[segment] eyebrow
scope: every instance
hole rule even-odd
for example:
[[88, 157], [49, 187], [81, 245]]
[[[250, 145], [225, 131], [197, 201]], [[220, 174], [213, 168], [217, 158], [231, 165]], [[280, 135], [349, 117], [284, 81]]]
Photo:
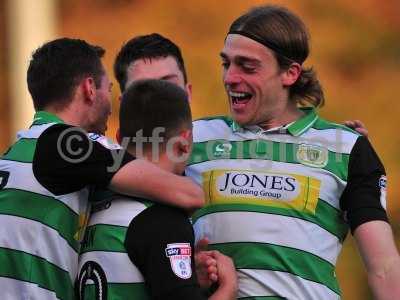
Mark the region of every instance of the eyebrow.
[[176, 74], [168, 74], [166, 75], [165, 75], [159, 78], [161, 80], [166, 80], [176, 78], [178, 78], [178, 75]]
[[[261, 61], [259, 59], [255, 58], [253, 58], [245, 56], [238, 55], [233, 58], [234, 61], [241, 64], [246, 63], [250, 63], [254, 64], [258, 66], [261, 65]], [[220, 56], [222, 59], [229, 60], [229, 56], [222, 52], [221, 51]]]

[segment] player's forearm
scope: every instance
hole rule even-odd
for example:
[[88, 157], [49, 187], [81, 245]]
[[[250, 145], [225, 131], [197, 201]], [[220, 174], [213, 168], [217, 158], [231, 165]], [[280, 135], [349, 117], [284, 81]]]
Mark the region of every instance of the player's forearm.
[[368, 280], [375, 300], [385, 300], [400, 299], [400, 257], [396, 257], [391, 259], [389, 257], [386, 261], [382, 266], [382, 267], [376, 270], [368, 272]]
[[109, 188], [119, 193], [147, 198], [159, 202], [180, 207], [188, 210], [192, 210], [201, 207], [204, 203], [204, 194], [201, 188], [188, 178], [176, 175], [161, 169], [150, 162], [141, 159], [137, 159], [130, 162], [123, 167], [115, 174], [110, 183]]

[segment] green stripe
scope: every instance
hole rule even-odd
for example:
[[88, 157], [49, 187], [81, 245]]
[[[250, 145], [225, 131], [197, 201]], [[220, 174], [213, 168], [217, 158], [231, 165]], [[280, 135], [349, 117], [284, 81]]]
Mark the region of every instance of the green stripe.
[[[195, 143], [194, 145], [192, 154], [188, 165], [198, 164], [203, 162], [221, 159], [252, 159], [271, 160], [277, 162], [282, 162], [286, 163], [299, 164], [296, 155], [299, 145], [298, 144], [260, 140], [232, 141], [222, 140], [212, 140], [207, 142]], [[345, 154], [328, 151], [328, 164], [322, 169], [324, 169], [334, 174], [343, 180], [347, 180], [347, 172], [349, 159], [349, 155]], [[229, 143], [233, 146], [229, 154], [218, 154], [216, 147], [224, 143]]]
[[11, 189], [5, 189], [0, 192], [0, 214], [11, 215], [37, 221], [58, 231], [58, 232], [76, 252], [79, 248], [79, 242], [73, 237], [78, 230], [79, 224], [79, 219], [78, 215], [62, 202], [54, 198], [26, 191]]
[[28, 128], [30, 129], [34, 126], [38, 126], [47, 124], [52, 123], [53, 123], [53, 122], [45, 120], [40, 120], [33, 122], [31, 126]]
[[318, 118], [316, 114], [314, 109], [310, 107], [305, 107], [301, 109], [305, 114], [305, 115], [300, 118], [290, 125], [289, 125], [287, 129], [292, 135], [297, 136], [301, 134], [311, 126]]
[[42, 258], [20, 251], [4, 248], [0, 248], [0, 277], [7, 277], [22, 281], [28, 282], [36, 284], [45, 289], [52, 291], [54, 291], [59, 299], [73, 299], [73, 286], [69, 274], [65, 271]]
[[37, 111], [34, 116], [34, 120], [32, 126], [37, 125], [39, 125], [51, 123], [64, 123], [63, 120], [62, 120], [56, 115], [46, 111]]
[[17, 162], [31, 163], [33, 160], [33, 158], [35, 151], [37, 140], [38, 139], [31, 139], [21, 138], [16, 142], [2, 158], [2, 159], [6, 160], [19, 161]]
[[338, 124], [324, 120], [324, 119], [319, 118], [313, 125], [312, 128], [318, 130], [337, 129], [342, 130], [353, 133], [354, 134], [357, 136], [360, 136], [361, 134], [344, 125]]
[[341, 212], [328, 204], [324, 200], [319, 199], [316, 209], [315, 215], [296, 210], [291, 210], [282, 208], [249, 204], [219, 204], [206, 206], [196, 211], [192, 218], [194, 224], [199, 218], [209, 214], [224, 212], [252, 212], [279, 215], [301, 219], [315, 224], [326, 230], [338, 238], [340, 242], [343, 242], [348, 232], [348, 225], [344, 222], [343, 217]]
[[336, 293], [340, 295], [341, 292], [336, 279], [334, 266], [328, 262], [312, 254], [292, 248], [270, 244], [254, 243], [226, 243], [222, 244], [216, 244], [210, 245], [210, 249], [218, 250], [226, 255], [231, 256], [237, 269], [260, 269], [285, 272], [298, 276], [304, 279], [323, 284]]
[[127, 227], [111, 225], [103, 224], [96, 224], [87, 228], [85, 235], [84, 244], [83, 242], [81, 253], [92, 251], [98, 251], [121, 252], [126, 252], [124, 245]]
[[[147, 290], [144, 283], [107, 283], [107, 298], [105, 299], [112, 300], [125, 300], [129, 299], [146, 300], [150, 300], [150, 296], [148, 295]], [[83, 300], [92, 300], [96, 299], [95, 284], [85, 285], [85, 295]]]

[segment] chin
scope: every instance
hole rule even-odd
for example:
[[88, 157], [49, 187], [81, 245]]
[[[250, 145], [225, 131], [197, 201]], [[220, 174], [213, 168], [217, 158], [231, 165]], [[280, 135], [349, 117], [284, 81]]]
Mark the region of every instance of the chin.
[[248, 125], [249, 121], [244, 118], [233, 113], [231, 115], [233, 120], [241, 126], [245, 126]]

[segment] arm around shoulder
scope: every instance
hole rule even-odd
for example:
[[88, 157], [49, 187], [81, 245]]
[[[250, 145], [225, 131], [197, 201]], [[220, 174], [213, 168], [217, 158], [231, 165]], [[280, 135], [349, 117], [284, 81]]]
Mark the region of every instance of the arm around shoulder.
[[109, 188], [115, 191], [123, 194], [148, 198], [158, 202], [180, 207], [190, 211], [204, 206], [204, 194], [202, 188], [196, 184], [190, 179], [186, 177], [176, 175], [161, 169], [150, 162], [140, 159], [136, 159], [123, 166], [113, 177], [110, 183]]

